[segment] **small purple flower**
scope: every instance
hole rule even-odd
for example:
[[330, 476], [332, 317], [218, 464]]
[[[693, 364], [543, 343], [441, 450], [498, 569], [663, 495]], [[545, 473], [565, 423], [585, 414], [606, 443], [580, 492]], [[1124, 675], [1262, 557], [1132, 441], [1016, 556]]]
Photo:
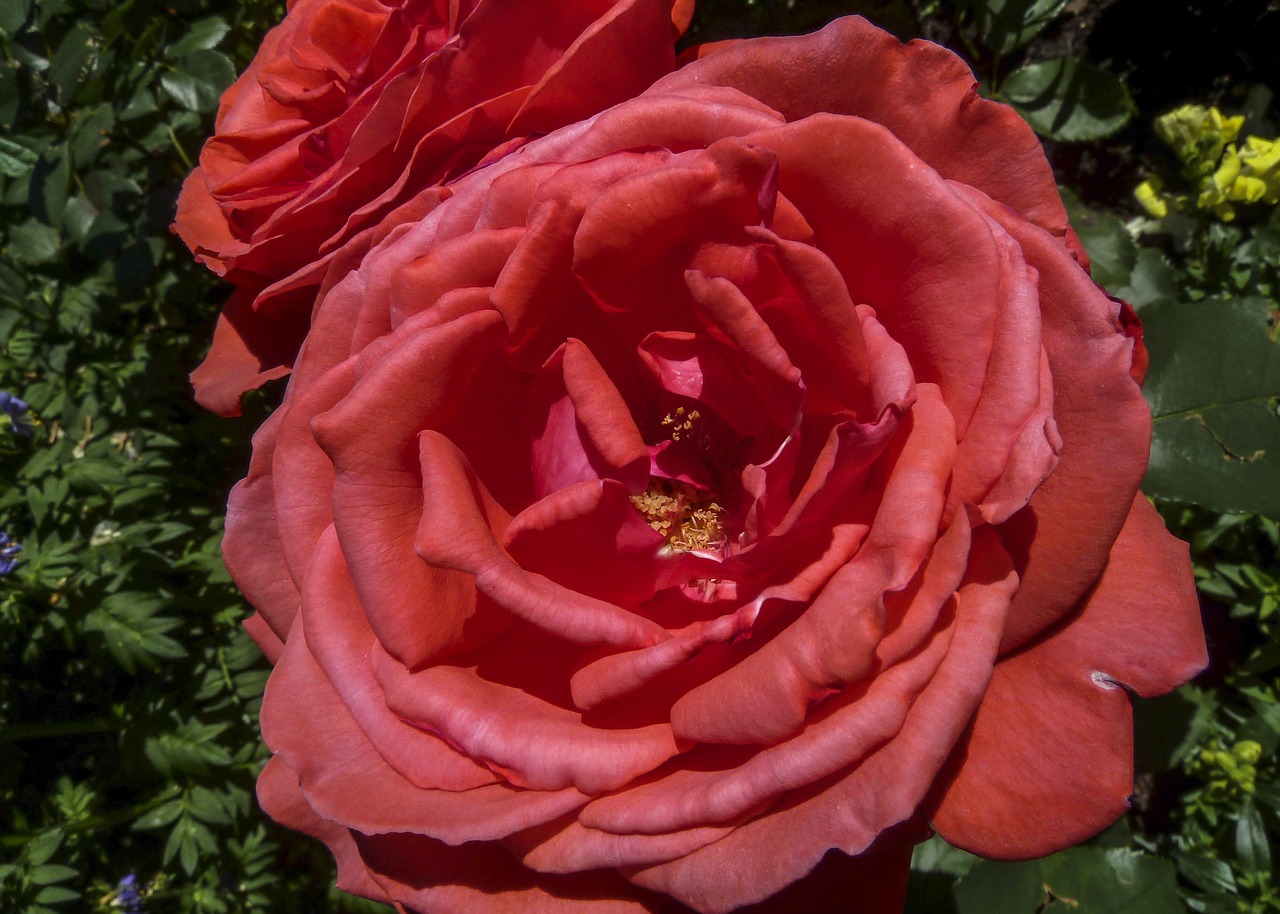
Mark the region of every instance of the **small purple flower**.
[[12, 541], [7, 533], [0, 531], [0, 575], [5, 575], [11, 572], [18, 564], [18, 557], [22, 550], [21, 545]]
[[29, 406], [25, 401], [11, 394], [7, 391], [0, 391], [0, 411], [8, 416], [11, 424], [11, 428], [14, 433], [28, 437], [32, 436], [32, 429], [27, 423]]
[[128, 914], [144, 914], [143, 902], [137, 886], [137, 879], [135, 874], [130, 872], [118, 881], [115, 896], [114, 905]]

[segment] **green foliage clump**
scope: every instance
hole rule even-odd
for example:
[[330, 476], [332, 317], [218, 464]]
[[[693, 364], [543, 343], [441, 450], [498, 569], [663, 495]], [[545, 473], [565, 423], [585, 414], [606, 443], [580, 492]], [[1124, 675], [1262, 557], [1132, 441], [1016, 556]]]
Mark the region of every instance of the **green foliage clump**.
[[1193, 909], [1211, 914], [1263, 914], [1280, 911], [1280, 889], [1273, 872], [1273, 837], [1280, 833], [1280, 779], [1276, 761], [1280, 736], [1280, 524], [1265, 517], [1238, 515], [1208, 517], [1196, 508], [1169, 509], [1170, 525], [1191, 540], [1199, 590], [1207, 602], [1210, 641], [1224, 654], [1207, 676], [1182, 690], [1182, 696], [1195, 710], [1191, 736], [1180, 764], [1189, 784], [1181, 799], [1180, 830], [1166, 842], [1172, 849], [1180, 871], [1194, 889], [1189, 896]]

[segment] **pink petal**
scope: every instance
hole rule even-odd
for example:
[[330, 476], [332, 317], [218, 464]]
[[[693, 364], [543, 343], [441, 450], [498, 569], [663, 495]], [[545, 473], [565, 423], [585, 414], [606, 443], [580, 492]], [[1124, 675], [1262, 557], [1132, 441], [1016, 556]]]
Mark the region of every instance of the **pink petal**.
[[391, 899], [370, 875], [360, 856], [359, 850], [348, 829], [318, 815], [307, 802], [299, 788], [296, 774], [278, 756], [272, 756], [259, 776], [257, 784], [257, 796], [262, 809], [280, 824], [324, 842], [334, 856], [337, 864], [337, 886], [342, 890], [390, 904]]
[[987, 221], [997, 250], [1000, 281], [997, 300], [991, 304], [997, 313], [994, 342], [983, 389], [973, 420], [960, 444], [949, 500], [950, 510], [964, 503], [977, 504], [988, 523], [999, 524], [1024, 505], [1034, 490], [1057, 466], [1057, 450], [1061, 443], [1054, 424], [1052, 377], [1041, 347], [1041, 315], [1036, 272], [1027, 265], [1016, 242], [995, 221]]
[[333, 518], [361, 602], [380, 643], [411, 665], [419, 665], [442, 653], [465, 648], [466, 625], [475, 613], [474, 595], [462, 581], [422, 562], [413, 549], [421, 520], [423, 488], [431, 480], [421, 479], [416, 440], [419, 431], [440, 423], [454, 405], [453, 391], [466, 388], [479, 360], [501, 340], [502, 324], [496, 312], [483, 312], [410, 335], [378, 362], [334, 409], [311, 420], [317, 438], [334, 463]]
[[[448, 441], [436, 433], [424, 432], [419, 438], [422, 473], [423, 517], [413, 544], [416, 552], [436, 574], [475, 578], [472, 587], [498, 607], [572, 643], [591, 645], [605, 643], [628, 647], [646, 646], [668, 639], [666, 629], [620, 607], [562, 587], [541, 575], [528, 572], [516, 565], [497, 544], [495, 526], [483, 513], [481, 503], [492, 512], [490, 500], [482, 497], [480, 504], [471, 493], [476, 482], [460, 453]], [[462, 580], [458, 586], [466, 586], [471, 582]]]
[[736, 829], [731, 835], [681, 859], [638, 871], [630, 877], [638, 884], [667, 893], [707, 914], [722, 914], [746, 903], [769, 897], [813, 868], [832, 847], [848, 854], [861, 854], [896, 824], [910, 820], [981, 697], [989, 678], [1005, 614], [1017, 583], [1008, 559], [991, 535], [984, 544], [957, 597], [956, 623], [945, 661], [912, 706], [900, 731], [893, 739], [851, 769], [789, 793], [781, 803]]
[[299, 589], [286, 561], [285, 544], [281, 538], [275, 501], [271, 468], [277, 430], [284, 415], [279, 411], [266, 420], [254, 436], [254, 447], [248, 475], [233, 488], [229, 496], [225, 532], [222, 547], [223, 560], [237, 585], [257, 610], [256, 618], [282, 642], [287, 636], [299, 604]]
[[628, 491], [613, 480], [579, 483], [543, 498], [513, 519], [504, 539], [506, 550], [523, 570], [547, 577], [571, 591], [608, 602], [631, 605], [646, 602], [660, 590], [699, 577], [715, 577], [718, 566], [716, 562], [666, 548], [666, 540], [645, 521], [629, 499]]
[[615, 4], [582, 32], [559, 60], [547, 70], [507, 130], [512, 134], [538, 134], [589, 116], [635, 96], [648, 87], [656, 78], [670, 72], [674, 65], [674, 46], [670, 38], [672, 27], [672, 4], [667, 0], [626, 0]]
[[586, 725], [578, 713], [553, 704], [524, 691], [487, 680], [474, 669], [441, 665], [411, 672], [376, 648], [373, 655], [375, 673], [386, 694], [389, 708], [441, 736], [470, 757], [483, 761], [512, 783], [535, 792], [575, 789], [590, 794], [613, 790], [665, 762], [678, 751], [669, 725], [658, 724], [636, 729], [602, 729]]
[[1028, 264], [1038, 271], [1044, 341], [1054, 385], [1054, 416], [1062, 442], [1058, 467], [1036, 491], [1027, 506], [1001, 526], [1001, 534], [1019, 566], [1022, 583], [1013, 606], [1001, 650], [1010, 651], [1070, 611], [1096, 579], [1123, 524], [1147, 463], [1151, 431], [1149, 408], [1130, 373], [1135, 345], [1119, 321], [1119, 308], [1090, 279], [1056, 238], [1011, 215], [1005, 208], [967, 193], [1021, 245]]
[[698, 742], [773, 743], [798, 731], [803, 726], [810, 703], [832, 688], [840, 688], [870, 672], [884, 620], [878, 604], [883, 592], [905, 587], [936, 540], [945, 487], [955, 455], [954, 425], [935, 387], [920, 384], [920, 395], [904, 428], [904, 445], [895, 462], [868, 538], [856, 556], [834, 576], [814, 602], [790, 627], [723, 675], [690, 691], [673, 707], [672, 720], [677, 736]]
[[295, 771], [306, 801], [322, 816], [369, 835], [410, 831], [427, 834], [451, 844], [495, 839], [553, 819], [581, 805], [585, 798], [575, 790], [527, 791], [499, 783], [463, 790], [428, 790], [411, 783], [392, 769], [359, 729], [309, 652], [299, 625], [269, 681], [262, 716], [263, 735], [271, 749]]
[[599, 871], [562, 876], [539, 874], [519, 863], [508, 851], [494, 844], [471, 844], [456, 848], [416, 835], [355, 836], [361, 855], [385, 893], [409, 909], [434, 914], [648, 914], [657, 914], [664, 900], [628, 885], [612, 872]]
[[1099, 583], [1077, 610], [1049, 633], [1001, 660], [966, 738], [958, 747], [930, 801], [932, 823], [950, 842], [987, 857], [1013, 859], [1041, 856], [1071, 845], [1103, 829], [1126, 810], [1132, 787], [1132, 725], [1129, 697], [1117, 684], [1126, 684], [1142, 695], [1157, 695], [1185, 682], [1205, 665], [1206, 655], [1186, 545], [1167, 534], [1153, 508], [1138, 494]]
[[964, 435], [979, 400], [994, 339], [995, 308], [974, 304], [999, 301], [999, 253], [985, 218], [885, 127], [855, 118], [818, 114], [797, 123], [752, 135], [748, 140], [774, 150], [779, 158], [780, 190], [806, 214], [815, 232], [815, 244], [824, 251], [845, 278], [853, 301], [871, 306], [891, 337], [905, 348], [917, 380], [937, 384], [952, 413], [959, 437]]
[[398, 773], [418, 787], [430, 789], [467, 790], [500, 780], [491, 771], [454, 749], [438, 737], [412, 725], [387, 709], [386, 699], [373, 674], [370, 656], [376, 642], [361, 608], [335, 534], [331, 525], [317, 545], [314, 561], [305, 580], [304, 611], [308, 620], [307, 646], [324, 675], [374, 749]]
[[649, 453], [627, 405], [607, 373], [588, 348], [579, 341], [570, 338], [540, 371], [531, 388], [526, 423], [531, 427], [534, 488], [540, 497], [580, 482], [610, 479], [621, 482], [633, 495], [643, 490], [649, 478]]
[[297, 342], [305, 333], [308, 314], [299, 308], [272, 314], [256, 312], [252, 309], [253, 292], [243, 289], [234, 294], [218, 318], [210, 351], [202, 363], [190, 374], [197, 402], [219, 415], [236, 416], [240, 414], [240, 397], [245, 391], [257, 388], [270, 381], [287, 375], [296, 353]]
[[975, 76], [957, 56], [940, 46], [923, 40], [904, 44], [860, 17], [844, 17], [811, 35], [788, 38], [769, 38], [729, 47], [661, 79], [649, 91], [649, 95], [683, 91], [691, 86], [728, 85], [774, 108], [791, 123], [818, 113], [849, 115], [883, 125], [941, 176], [973, 186], [1061, 238], [1070, 230], [1049, 165], [1033, 132], [1010, 107], [978, 97]]

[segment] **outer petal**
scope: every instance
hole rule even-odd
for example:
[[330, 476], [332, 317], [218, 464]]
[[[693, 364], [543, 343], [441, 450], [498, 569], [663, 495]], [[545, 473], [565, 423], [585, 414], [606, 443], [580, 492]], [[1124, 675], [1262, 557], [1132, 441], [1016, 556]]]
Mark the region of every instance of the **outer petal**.
[[390, 904], [392, 900], [370, 875], [349, 830], [317, 814], [306, 801], [298, 785], [296, 774], [278, 757], [273, 757], [266, 765], [257, 782], [257, 797], [264, 811], [279, 823], [323, 841], [334, 855], [338, 869], [337, 886], [345, 891]]
[[1012, 610], [1001, 650], [1012, 650], [1068, 612], [1095, 581], [1125, 520], [1147, 463], [1151, 430], [1150, 411], [1133, 376], [1134, 341], [1120, 321], [1120, 307], [1095, 285], [1056, 239], [972, 191], [964, 191], [1020, 244], [1027, 262], [1038, 271], [1045, 347], [1054, 384], [1054, 416], [1062, 441], [1058, 466], [1025, 507], [999, 529], [1019, 566], [1022, 582]]
[[274, 493], [274, 480], [270, 470], [277, 429], [284, 414], [277, 412], [262, 425], [254, 437], [255, 446], [248, 476], [234, 487], [230, 495], [222, 550], [224, 560], [236, 583], [257, 610], [257, 616], [281, 643], [286, 638], [298, 607], [300, 591], [289, 571], [285, 556], [285, 548], [279, 534]]
[[957, 748], [931, 799], [933, 825], [949, 842], [987, 857], [1014, 859], [1045, 855], [1098, 832], [1125, 811], [1132, 788], [1132, 723], [1129, 699], [1121, 684], [1143, 695], [1159, 695], [1190, 679], [1207, 661], [1186, 545], [1168, 535], [1151, 505], [1139, 494], [1111, 554], [1111, 560], [1096, 587], [1079, 608], [1051, 632], [1000, 661], [967, 737]]
[[915, 41], [905, 45], [860, 17], [845, 17], [811, 35], [732, 44], [658, 81], [648, 94], [657, 94], [694, 85], [730, 85], [796, 121], [818, 112], [851, 115], [884, 125], [943, 177], [974, 186], [1061, 238], [1070, 231], [1049, 165], [1033, 132], [1011, 108], [978, 97], [973, 73], [956, 55], [931, 42]]

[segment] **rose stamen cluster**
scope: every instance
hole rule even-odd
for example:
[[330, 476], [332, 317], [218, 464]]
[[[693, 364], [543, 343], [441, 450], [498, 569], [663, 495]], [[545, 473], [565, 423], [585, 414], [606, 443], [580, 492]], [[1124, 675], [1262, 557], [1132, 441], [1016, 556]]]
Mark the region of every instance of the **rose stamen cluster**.
[[721, 506], [688, 484], [665, 479], [654, 479], [642, 494], [630, 496], [630, 500], [653, 529], [663, 535], [671, 549], [686, 552], [711, 552], [720, 550], [726, 544], [726, 534], [720, 523]]

